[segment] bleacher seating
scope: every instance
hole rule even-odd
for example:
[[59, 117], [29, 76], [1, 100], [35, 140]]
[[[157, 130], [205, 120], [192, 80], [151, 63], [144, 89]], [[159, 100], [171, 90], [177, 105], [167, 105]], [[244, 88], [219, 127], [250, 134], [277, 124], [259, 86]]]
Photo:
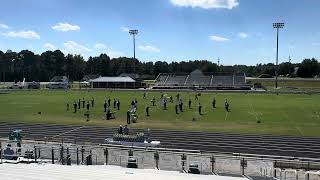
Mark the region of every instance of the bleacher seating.
[[233, 85], [233, 76], [213, 76], [212, 83], [214, 85]]
[[164, 85], [165, 84], [167, 79], [169, 75], [163, 74], [165, 75], [160, 74], [156, 80], [156, 85]]
[[245, 75], [239, 76], [241, 75], [236, 75], [235, 78], [235, 84], [240, 85], [244, 85], [245, 83]]
[[204, 74], [199, 70], [197, 69], [192, 72], [188, 75], [166, 74], [161, 74], [157, 77], [156, 82], [156, 86], [160, 87], [180, 87], [178, 88], [190, 87], [190, 88], [195, 86], [198, 87], [212, 88], [217, 87], [235, 87], [246, 86], [245, 79], [245, 73], [241, 74], [229, 73], [228, 75], [224, 74], [223, 75], [219, 74]]
[[207, 75], [205, 75], [199, 70], [197, 69], [190, 73], [190, 74], [187, 80], [186, 84], [191, 85], [201, 85], [206, 86], [210, 85], [211, 76]]
[[201, 76], [190, 75], [188, 79], [186, 84], [191, 85], [206, 85], [206, 86], [210, 85], [211, 77], [212, 76], [199, 75]]
[[177, 85], [184, 84], [186, 80], [187, 76], [188, 75], [171, 75], [167, 80], [166, 84], [175, 84]]

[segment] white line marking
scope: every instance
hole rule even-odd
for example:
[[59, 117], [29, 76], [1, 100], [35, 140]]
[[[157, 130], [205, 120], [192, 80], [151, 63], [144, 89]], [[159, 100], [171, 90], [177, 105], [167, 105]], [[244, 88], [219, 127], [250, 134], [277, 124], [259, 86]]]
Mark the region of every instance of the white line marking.
[[295, 127], [299, 132], [303, 137], [304, 135], [300, 128], [296, 126]]
[[259, 113], [255, 112], [255, 111], [251, 102], [251, 101], [248, 100], [249, 106], [250, 104], [251, 111], [247, 112], [250, 114], [254, 116], [257, 121], [259, 120]]

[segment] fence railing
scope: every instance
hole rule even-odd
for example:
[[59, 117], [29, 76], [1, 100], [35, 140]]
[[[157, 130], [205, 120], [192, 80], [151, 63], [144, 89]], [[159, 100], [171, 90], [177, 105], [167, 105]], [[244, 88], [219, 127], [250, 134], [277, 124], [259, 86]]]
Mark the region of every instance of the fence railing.
[[[320, 178], [320, 173], [316, 173], [317, 171], [316, 167], [320, 167], [320, 162], [316, 159], [290, 159], [290, 157], [260, 156], [251, 154], [228, 154], [218, 153], [204, 154], [197, 151], [176, 149], [156, 148], [133, 147], [114, 145], [102, 145], [98, 146], [51, 143], [41, 143], [37, 142], [33, 143], [23, 143], [22, 147], [17, 147], [13, 142], [10, 147], [4, 147], [8, 142], [2, 142], [0, 148], [0, 163], [4, 163], [9, 161], [18, 163], [23, 160], [28, 163], [32, 162], [57, 164], [66, 165], [113, 165], [125, 167], [130, 167], [144, 169], [156, 169], [173, 171], [190, 172], [195, 168], [202, 174], [212, 174], [236, 176], [261, 177], [275, 177], [281, 179], [309, 179]], [[290, 169], [288, 164], [296, 164], [300, 169]], [[280, 162], [286, 165], [287, 168], [282, 168]], [[18, 157], [23, 157], [23, 159], [18, 159]]]

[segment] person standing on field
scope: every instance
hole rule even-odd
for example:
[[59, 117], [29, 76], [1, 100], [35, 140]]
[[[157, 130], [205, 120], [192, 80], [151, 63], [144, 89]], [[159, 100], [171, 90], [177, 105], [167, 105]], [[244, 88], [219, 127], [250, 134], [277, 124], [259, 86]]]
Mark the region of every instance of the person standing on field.
[[155, 105], [155, 97], [153, 95], [152, 104], [154, 107]]
[[110, 107], [111, 101], [110, 97], [109, 96], [107, 102], [108, 100], [108, 107]]
[[199, 115], [202, 115], [202, 106], [200, 102], [199, 101], [198, 109]]
[[107, 103], [105, 99], [104, 103], [103, 108], [104, 106], [104, 112], [106, 112], [107, 107]]
[[94, 107], [94, 98], [92, 98], [91, 101], [91, 107]]
[[120, 100], [118, 99], [116, 103], [117, 107], [117, 110], [120, 110]]
[[115, 110], [116, 107], [116, 103], [117, 105], [116, 99], [114, 97], [113, 103], [113, 107]]
[[78, 112], [77, 111], [77, 104], [75, 100], [73, 104], [74, 108], [74, 113]]
[[167, 110], [167, 100], [165, 99], [163, 99], [163, 102], [164, 110]]
[[216, 108], [216, 100], [217, 99], [213, 98], [212, 105], [213, 108]]
[[149, 118], [150, 115], [149, 114], [149, 106], [147, 106], [146, 109], [146, 114]]
[[228, 103], [227, 99], [225, 99], [225, 110], [228, 112], [230, 112], [229, 105], [229, 101]]
[[179, 101], [179, 108], [182, 113], [183, 111], [183, 103], [181, 98]]
[[86, 105], [86, 108], [89, 112], [90, 108], [90, 105], [89, 100]]

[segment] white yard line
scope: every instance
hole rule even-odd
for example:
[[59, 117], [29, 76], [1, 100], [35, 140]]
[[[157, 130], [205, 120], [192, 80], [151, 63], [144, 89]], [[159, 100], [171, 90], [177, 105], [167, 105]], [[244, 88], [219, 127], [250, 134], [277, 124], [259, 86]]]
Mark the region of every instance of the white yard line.
[[252, 102], [248, 100], [249, 105], [251, 109], [252, 110], [248, 113], [251, 114], [257, 119], [255, 120], [259, 120], [259, 116], [257, 112], [256, 113], [253, 107]]
[[304, 136], [303, 132], [301, 130], [298, 126], [295, 126], [295, 127], [298, 131], [300, 134], [300, 135]]
[[34, 102], [12, 102], [8, 104], [17, 105], [38, 105], [42, 103]]

